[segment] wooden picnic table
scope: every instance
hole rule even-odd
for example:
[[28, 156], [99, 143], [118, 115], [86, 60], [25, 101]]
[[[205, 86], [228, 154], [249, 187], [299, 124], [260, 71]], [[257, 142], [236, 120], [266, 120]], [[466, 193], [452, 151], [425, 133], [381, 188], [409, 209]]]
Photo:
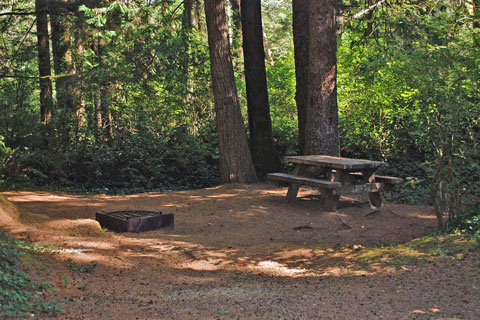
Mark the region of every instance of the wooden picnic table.
[[296, 199], [300, 185], [305, 185], [319, 188], [322, 194], [324, 201], [325, 208], [331, 210], [335, 210], [338, 204], [340, 195], [349, 194], [369, 194], [371, 204], [375, 207], [382, 207], [382, 201], [381, 193], [387, 187], [391, 187], [397, 184], [403, 183], [403, 179], [395, 177], [379, 176], [374, 173], [381, 167], [387, 166], [386, 162], [357, 159], [320, 155], [308, 155], [304, 156], [286, 156], [283, 161], [297, 164], [292, 174], [278, 173], [272, 173], [268, 175], [269, 179], [274, 180], [288, 182], [289, 186], [287, 197], [290, 201]]

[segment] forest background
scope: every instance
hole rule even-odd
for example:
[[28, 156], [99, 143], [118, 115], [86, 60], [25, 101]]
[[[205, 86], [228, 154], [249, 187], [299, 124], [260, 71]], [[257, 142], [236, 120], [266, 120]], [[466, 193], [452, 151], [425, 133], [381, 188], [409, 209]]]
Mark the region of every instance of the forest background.
[[[43, 188], [83, 192], [128, 193], [158, 190], [209, 187], [220, 183], [214, 104], [211, 88], [210, 62], [204, 12], [201, 1], [147, 1], [69, 2], [62, 6], [57, 2], [23, 0], [0, 3], [0, 182], [2, 189]], [[480, 37], [479, 0], [416, 0], [398, 1], [344, 0], [339, 7], [337, 43], [339, 130], [341, 156], [386, 161], [390, 164], [382, 173], [406, 178], [406, 183], [388, 196], [390, 200], [405, 203], [432, 203], [439, 214], [447, 214], [461, 222], [456, 227], [479, 230], [480, 162], [479, 138], [480, 130]], [[296, 84], [291, 1], [265, 0], [262, 4], [265, 55], [270, 111], [276, 157], [300, 153], [295, 92]], [[235, 75], [243, 116], [247, 119], [247, 104], [238, 1], [225, 1]], [[47, 69], [39, 63], [38, 25], [42, 18], [49, 26], [47, 37], [50, 45]], [[50, 80], [52, 101], [39, 101], [44, 96], [38, 84]], [[42, 66], [49, 76], [38, 77]]]

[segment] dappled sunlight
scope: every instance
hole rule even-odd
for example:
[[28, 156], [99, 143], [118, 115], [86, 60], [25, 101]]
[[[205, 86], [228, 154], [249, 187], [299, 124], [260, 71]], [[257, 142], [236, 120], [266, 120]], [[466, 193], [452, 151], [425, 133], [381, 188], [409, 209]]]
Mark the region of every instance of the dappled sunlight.
[[69, 200], [77, 200], [78, 198], [74, 196], [55, 195], [48, 193], [26, 192], [9, 192], [5, 193], [10, 201], [17, 202], [34, 202], [38, 201], [47, 202], [55, 202]]
[[[375, 243], [390, 239], [402, 242], [411, 225], [418, 221], [390, 215], [378, 215], [373, 218], [363, 216], [371, 210], [364, 206], [345, 206], [334, 212], [322, 211], [318, 201], [302, 200], [290, 203], [286, 202], [285, 195], [286, 188], [259, 185], [228, 185], [198, 190], [160, 192], [121, 196], [99, 195], [85, 195], [81, 196], [47, 193], [15, 192], [6, 194], [10, 200], [17, 203], [23, 217], [38, 216], [39, 222], [31, 224], [32, 228], [38, 227], [44, 234], [43, 242], [66, 248], [61, 253], [62, 259], [71, 259], [81, 261], [96, 261], [100, 265], [113, 269], [166, 269], [190, 276], [197, 273], [200, 278], [203, 272], [222, 272], [290, 278], [307, 278], [369, 276], [402, 272], [401, 269], [392, 268], [390, 261], [378, 261], [383, 253], [370, 253], [352, 250], [350, 245]], [[102, 230], [94, 219], [96, 211], [115, 211], [128, 209], [170, 212], [175, 213], [175, 227], [143, 233], [128, 233], [118, 234]], [[389, 228], [392, 219], [396, 221], [393, 226], [404, 225], [402, 232], [392, 232]], [[316, 190], [305, 188], [301, 192], [302, 196], [316, 195]], [[403, 210], [410, 214], [418, 214], [405, 205]], [[391, 255], [401, 255], [398, 250]], [[358, 201], [354, 199], [346, 199], [351, 202]], [[364, 266], [367, 259], [370, 266]], [[349, 223], [346, 228], [343, 222]]]
[[247, 267], [250, 271], [263, 273], [266, 274], [278, 276], [289, 276], [287, 277], [297, 276], [307, 272], [305, 269], [291, 268], [288, 267], [275, 261], [267, 260], [265, 261], [261, 261], [254, 265], [248, 265]]

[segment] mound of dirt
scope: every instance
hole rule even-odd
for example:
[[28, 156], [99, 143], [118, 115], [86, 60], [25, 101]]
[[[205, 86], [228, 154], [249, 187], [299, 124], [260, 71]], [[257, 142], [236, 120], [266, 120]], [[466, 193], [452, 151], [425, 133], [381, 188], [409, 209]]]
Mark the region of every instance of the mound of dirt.
[[19, 217], [19, 212], [16, 206], [11, 202], [4, 196], [0, 194], [0, 227], [4, 228], [10, 226], [18, 221]]

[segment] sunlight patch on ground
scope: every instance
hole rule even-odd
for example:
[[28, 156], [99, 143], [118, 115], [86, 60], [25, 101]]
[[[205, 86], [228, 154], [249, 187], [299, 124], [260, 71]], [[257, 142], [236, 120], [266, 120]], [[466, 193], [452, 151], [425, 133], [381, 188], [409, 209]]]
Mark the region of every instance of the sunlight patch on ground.
[[54, 202], [68, 200], [77, 200], [73, 197], [66, 196], [62, 196], [47, 194], [46, 194], [24, 193], [20, 194], [22, 195], [13, 195], [8, 197], [9, 200], [15, 202], [39, 202], [37, 201], [46, 202]]
[[200, 271], [213, 271], [221, 269], [221, 265], [223, 261], [220, 259], [208, 259], [206, 260], [199, 260], [188, 262], [182, 264], [181, 268], [186, 269], [190, 269]]
[[306, 272], [306, 270], [302, 268], [302, 269], [289, 268], [277, 262], [269, 260], [264, 261], [260, 261], [258, 264], [254, 265], [247, 266], [247, 268], [253, 271], [263, 273], [276, 275], [281, 276], [297, 276], [302, 274]]

